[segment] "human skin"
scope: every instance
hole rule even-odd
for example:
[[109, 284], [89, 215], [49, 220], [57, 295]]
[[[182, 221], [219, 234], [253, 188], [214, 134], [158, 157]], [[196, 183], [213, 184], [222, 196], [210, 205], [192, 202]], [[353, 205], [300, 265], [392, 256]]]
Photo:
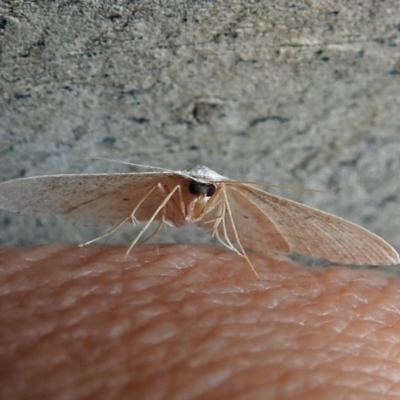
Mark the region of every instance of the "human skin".
[[259, 275], [258, 279], [243, 259], [233, 253], [216, 247], [200, 245], [142, 245], [135, 248], [124, 263], [125, 248], [98, 244], [80, 248], [73, 245], [53, 244], [22, 249], [4, 247], [0, 251], [0, 399], [339, 399], [400, 399], [400, 278], [374, 270], [351, 270], [345, 267], [311, 268], [286, 260], [250, 255]]

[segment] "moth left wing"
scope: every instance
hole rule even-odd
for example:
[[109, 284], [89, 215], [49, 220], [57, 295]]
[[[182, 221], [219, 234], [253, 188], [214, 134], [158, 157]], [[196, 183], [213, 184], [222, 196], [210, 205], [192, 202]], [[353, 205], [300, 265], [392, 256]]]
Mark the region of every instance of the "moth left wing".
[[[140, 221], [148, 220], [157, 209], [165, 197], [165, 193], [157, 185], [161, 183], [166, 187], [172, 188], [179, 184], [186, 184], [187, 178], [175, 173], [151, 173], [90, 174], [69, 174], [42, 176], [18, 179], [6, 182], [0, 184], [0, 208], [31, 215], [65, 215], [76, 221], [91, 225], [98, 225], [117, 224], [130, 215], [141, 200], [145, 199], [134, 215]], [[170, 207], [168, 211], [171, 217], [177, 219], [184, 217], [181, 215], [174, 215], [179, 212], [179, 207]]]
[[[382, 239], [371, 232], [351, 222], [316, 209], [267, 193], [244, 184], [224, 184], [227, 204], [230, 208], [233, 222], [230, 220], [229, 213], [225, 212], [225, 231], [222, 224], [217, 227], [218, 234], [229, 238], [232, 243], [240, 242], [243, 247], [263, 254], [294, 252], [310, 256], [314, 258], [321, 258], [335, 262], [359, 265], [382, 265], [399, 264], [400, 258], [396, 251]], [[206, 229], [210, 230], [210, 219], [216, 218], [210, 214], [206, 215], [200, 225]], [[215, 214], [218, 210], [211, 210]]]
[[[207, 213], [204, 216], [197, 224], [217, 237], [223, 243], [228, 247], [232, 245], [240, 243], [245, 248], [258, 252], [266, 254], [280, 254], [289, 252], [290, 248], [288, 242], [272, 221], [257, 207], [253, 204], [230, 190], [229, 186], [224, 184], [218, 194], [219, 198], [215, 207]], [[237, 245], [235, 248], [241, 252]]]

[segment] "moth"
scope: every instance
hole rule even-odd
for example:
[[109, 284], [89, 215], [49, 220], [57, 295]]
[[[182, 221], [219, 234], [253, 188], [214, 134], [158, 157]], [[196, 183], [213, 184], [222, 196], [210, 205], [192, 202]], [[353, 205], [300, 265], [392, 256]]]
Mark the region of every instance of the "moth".
[[84, 244], [88, 244], [109, 235], [128, 221], [135, 223], [147, 221], [128, 249], [127, 256], [154, 220], [158, 222], [157, 233], [165, 223], [179, 227], [189, 223], [193, 223], [210, 232], [227, 248], [234, 251], [247, 260], [253, 271], [257, 273], [247, 254], [246, 249], [262, 254], [277, 255], [294, 252], [315, 258], [352, 265], [385, 265], [398, 264], [400, 260], [398, 253], [385, 241], [371, 232], [351, 222], [316, 209], [263, 191], [244, 183], [229, 179], [204, 166], [198, 166], [184, 171], [158, 169], [154, 172], [99, 174], [69, 174], [32, 177], [13, 180], [0, 184], [0, 208], [31, 215], [66, 215], [74, 220], [88, 224], [114, 224], [113, 228], [105, 234]]

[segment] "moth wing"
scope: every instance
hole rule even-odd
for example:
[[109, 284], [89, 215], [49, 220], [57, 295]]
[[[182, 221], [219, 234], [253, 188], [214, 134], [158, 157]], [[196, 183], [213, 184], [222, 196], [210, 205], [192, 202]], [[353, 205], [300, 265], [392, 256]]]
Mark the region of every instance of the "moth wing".
[[[283, 239], [287, 244], [287, 250], [310, 256], [314, 258], [321, 258], [336, 262], [358, 265], [387, 265], [400, 263], [400, 258], [396, 251], [382, 239], [371, 232], [351, 222], [316, 209], [262, 191], [246, 185], [229, 185], [226, 189], [228, 199], [232, 212], [235, 225], [238, 231], [240, 241], [244, 247], [264, 253], [269, 253], [269, 242]], [[280, 235], [276, 235], [271, 229], [271, 223]], [[284, 248], [280, 241], [278, 248]], [[269, 221], [264, 225], [265, 220]]]
[[[317, 258], [321, 258], [336, 262], [359, 265], [387, 265], [400, 263], [400, 258], [396, 251], [382, 239], [363, 228], [350, 222], [316, 209], [253, 188], [243, 184], [225, 184], [224, 188], [228, 204], [232, 214], [233, 224], [227, 211], [223, 219], [216, 229], [218, 236], [228, 242], [235, 243], [239, 241], [243, 247], [263, 254], [295, 252]], [[206, 230], [213, 232], [215, 222], [223, 215], [222, 204], [225, 200], [221, 199], [220, 205], [209, 211], [198, 224]]]
[[[219, 193], [219, 204], [208, 212], [204, 216], [197, 224], [204, 229], [216, 235], [226, 244], [233, 244], [238, 242], [236, 235], [244, 248], [250, 249], [256, 252], [268, 254], [280, 254], [289, 252], [290, 248], [287, 241], [274, 223], [269, 219], [267, 215], [254, 204], [243, 197], [236, 194], [236, 192], [231, 192], [230, 186], [224, 184], [224, 188]], [[226, 199], [232, 214], [231, 219], [225, 205], [225, 211], [223, 210]], [[225, 190], [226, 196], [225, 200], [223, 190]]]
[[[135, 215], [138, 220], [149, 220], [166, 195], [157, 186], [160, 182], [164, 185], [173, 187], [187, 179], [179, 174], [158, 172], [154, 173], [149, 173], [93, 174], [73, 174], [42, 176], [18, 179], [6, 182], [0, 184], [0, 208], [31, 215], [66, 215], [75, 220], [91, 225], [115, 224], [120, 222], [130, 214], [141, 200], [153, 189], [155, 190], [149, 195], [138, 209]], [[176, 206], [169, 212], [177, 212]]]

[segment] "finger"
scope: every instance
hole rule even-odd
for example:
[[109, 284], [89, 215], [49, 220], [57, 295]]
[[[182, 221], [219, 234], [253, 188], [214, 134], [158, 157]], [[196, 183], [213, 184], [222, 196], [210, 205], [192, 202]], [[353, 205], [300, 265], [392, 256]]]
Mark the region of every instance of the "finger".
[[398, 356], [400, 349], [399, 278], [382, 273], [365, 270], [352, 271], [346, 268], [312, 269], [286, 261], [253, 256], [252, 261], [260, 274], [258, 280], [244, 261], [233, 253], [209, 246], [189, 245], [153, 245], [137, 246], [124, 264], [125, 248], [99, 245], [83, 248], [56, 244], [25, 249], [3, 249], [0, 253], [0, 333], [2, 348], [0, 371], [2, 391], [12, 398], [133, 398], [224, 398], [310, 398], [310, 393], [316, 398], [389, 398], [400, 395], [400, 365]]

